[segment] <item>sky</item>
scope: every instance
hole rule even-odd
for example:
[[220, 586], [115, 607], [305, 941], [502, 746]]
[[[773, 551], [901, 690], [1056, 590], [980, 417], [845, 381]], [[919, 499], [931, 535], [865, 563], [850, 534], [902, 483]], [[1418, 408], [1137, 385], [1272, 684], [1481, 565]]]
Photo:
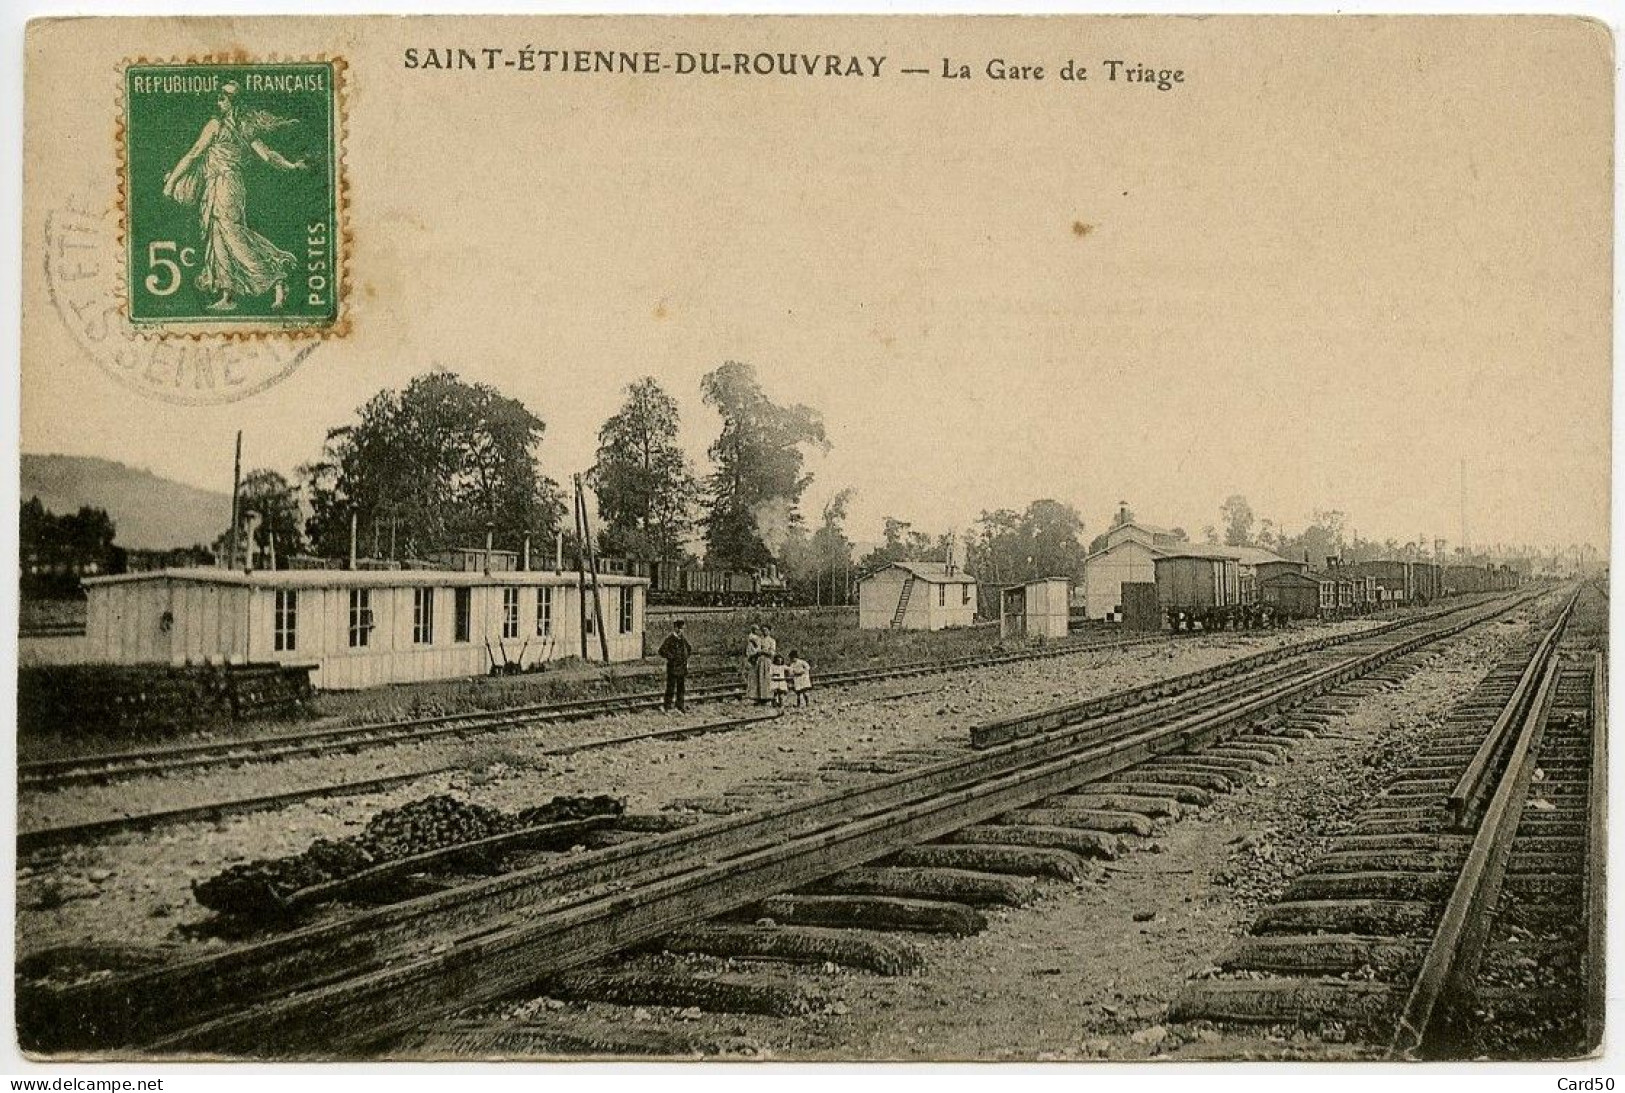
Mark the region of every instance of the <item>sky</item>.
[[[832, 448], [810, 457], [809, 516], [839, 487], [856, 489], [848, 533], [872, 541], [888, 514], [932, 531], [966, 527], [980, 511], [1052, 497], [1078, 507], [1092, 536], [1125, 499], [1142, 519], [1199, 531], [1233, 492], [1291, 532], [1333, 507], [1366, 539], [1460, 538], [1463, 509], [1472, 542], [1608, 543], [1612, 64], [1604, 31], [1577, 21], [1298, 20], [1261, 31], [1238, 19], [1106, 22], [991, 21], [972, 32], [940, 22], [687, 26], [651, 22], [610, 34], [509, 19], [470, 34], [387, 22], [347, 36], [352, 327], [267, 391], [224, 406], [182, 408], [130, 393], [66, 336], [36, 279], [25, 279], [22, 449], [116, 458], [191, 484], [229, 489], [232, 434], [244, 430], [245, 464], [292, 471], [373, 392], [441, 366], [520, 398], [547, 422], [542, 468], [560, 480], [592, 463], [597, 430], [636, 378], [653, 374], [682, 406], [685, 440], [700, 473], [719, 421], [699, 399], [700, 377], [727, 359], [754, 363], [771, 398], [820, 410]], [[1028, 85], [931, 77], [808, 81], [598, 77], [525, 82], [499, 74], [404, 72], [405, 46], [606, 38], [658, 48], [750, 46], [889, 56], [891, 65], [1005, 57], [1049, 64], [1052, 78]], [[30, 74], [31, 118], [88, 110], [80, 73], [140, 47], [81, 25], [70, 72]], [[1052, 75], [1067, 57], [1127, 56], [1188, 71], [1179, 89], [1064, 87]], [[105, 192], [95, 156], [29, 180], [25, 253], [49, 207], [39, 190]], [[313, 49], [308, 30], [288, 30], [284, 53]]]

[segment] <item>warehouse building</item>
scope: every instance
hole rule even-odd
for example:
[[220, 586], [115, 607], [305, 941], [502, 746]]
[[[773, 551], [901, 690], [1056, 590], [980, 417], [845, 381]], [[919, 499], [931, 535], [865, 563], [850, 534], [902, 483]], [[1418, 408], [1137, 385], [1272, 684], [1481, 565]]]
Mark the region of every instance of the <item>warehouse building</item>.
[[1134, 520], [1125, 504], [1120, 506], [1117, 521], [1105, 534], [1102, 546], [1085, 558], [1082, 586], [1082, 605], [1088, 618], [1122, 621], [1124, 608], [1122, 586], [1131, 583], [1152, 583], [1155, 579], [1155, 558], [1171, 549], [1187, 546], [1180, 535], [1171, 530]]
[[892, 563], [861, 577], [858, 584], [859, 629], [888, 629], [935, 630], [970, 625], [974, 620], [977, 603], [977, 583], [972, 576], [951, 563], [911, 562]]
[[647, 579], [603, 574], [597, 578], [604, 632], [601, 644], [588, 583], [584, 635], [578, 574], [550, 572], [467, 572], [436, 570], [291, 570], [246, 572], [214, 568], [193, 568], [87, 579], [87, 660], [123, 664], [278, 663], [316, 666], [314, 684], [323, 689], [353, 689], [383, 684], [486, 675], [494, 670], [521, 670], [582, 653], [583, 635], [588, 659], [621, 661], [641, 658]]

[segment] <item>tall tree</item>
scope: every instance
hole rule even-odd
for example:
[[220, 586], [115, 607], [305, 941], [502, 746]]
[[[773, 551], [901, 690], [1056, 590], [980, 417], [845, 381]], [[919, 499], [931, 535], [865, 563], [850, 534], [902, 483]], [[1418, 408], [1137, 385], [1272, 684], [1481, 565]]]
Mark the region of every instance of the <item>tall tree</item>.
[[912, 523], [893, 516], [886, 516], [883, 523], [883, 542], [864, 557], [859, 564], [860, 571], [870, 572], [899, 561], [935, 561], [941, 559], [936, 542], [930, 535], [915, 529]]
[[540, 473], [537, 452], [546, 426], [530, 409], [485, 384], [464, 382], [451, 372], [435, 371], [415, 378], [402, 390], [383, 390], [358, 409], [356, 422], [329, 430], [321, 459], [302, 469], [313, 513], [306, 528], [316, 550], [334, 556], [347, 552], [351, 513], [356, 515], [366, 552], [394, 526], [399, 532], [398, 551], [407, 558], [450, 547], [483, 544], [487, 523], [493, 525], [499, 544], [515, 548], [527, 530], [546, 540], [556, 531], [565, 506], [558, 485]]
[[1028, 551], [1034, 562], [1035, 576], [1081, 577], [1086, 550], [1082, 540], [1083, 524], [1081, 516], [1073, 506], [1049, 499], [1040, 499], [1032, 502], [1024, 515], [1024, 531], [1029, 544]]
[[629, 385], [623, 407], [600, 428], [597, 462], [586, 477], [596, 496], [603, 525], [600, 538], [607, 552], [652, 559], [682, 559], [686, 539], [693, 527], [692, 512], [698, 496], [698, 484], [678, 443], [679, 413], [676, 402], [649, 376]]
[[729, 360], [702, 379], [703, 401], [717, 411], [722, 420], [722, 431], [708, 452], [716, 468], [707, 481], [707, 511], [703, 519], [708, 561], [716, 565], [750, 567], [772, 562], [775, 551], [764, 535], [764, 522], [780, 547], [801, 521], [796, 507], [812, 476], [804, 472], [804, 448], [829, 449], [822, 417], [804, 405], [778, 406], [767, 398], [751, 365]]
[[1224, 541], [1226, 545], [1251, 545], [1255, 519], [1254, 513], [1246, 498], [1239, 494], [1233, 494], [1226, 499], [1221, 506], [1221, 515], [1224, 525]]
[[[822, 510], [819, 526], [812, 535], [813, 552], [818, 568], [815, 574], [819, 598], [834, 603], [845, 604], [848, 599], [848, 585], [853, 567], [853, 544], [845, 532], [845, 523], [855, 491], [849, 486], [839, 491], [826, 502]], [[823, 592], [824, 588], [829, 590], [827, 597]]]
[[799, 525], [791, 530], [779, 555], [780, 568], [798, 599], [821, 604], [841, 604], [847, 601], [847, 583], [853, 572], [853, 545], [846, 535], [844, 525], [855, 490], [844, 488], [831, 497], [822, 508], [818, 525], [809, 533]]
[[1050, 499], [1032, 501], [1024, 511], [1000, 510], [982, 513], [973, 531], [967, 554], [967, 567], [981, 580], [997, 585], [1046, 576], [1080, 576], [1087, 551], [1083, 537], [1083, 522], [1075, 507]]

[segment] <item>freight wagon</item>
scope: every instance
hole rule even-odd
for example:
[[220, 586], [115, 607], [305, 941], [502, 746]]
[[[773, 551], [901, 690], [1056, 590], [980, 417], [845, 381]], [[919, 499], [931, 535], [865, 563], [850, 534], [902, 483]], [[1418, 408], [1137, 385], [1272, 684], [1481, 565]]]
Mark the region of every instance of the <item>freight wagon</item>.
[[[1280, 571], [1259, 580], [1261, 601], [1276, 613], [1277, 618], [1284, 620], [1319, 618], [1323, 608], [1323, 580], [1319, 575], [1292, 571]], [[1332, 593], [1335, 607], [1335, 584]]]
[[1358, 562], [1347, 568], [1358, 576], [1369, 579], [1374, 587], [1374, 602], [1373, 607], [1377, 609], [1422, 602], [1422, 593], [1417, 572], [1418, 563], [1399, 560]]
[[1195, 629], [1199, 624], [1203, 630], [1221, 629], [1239, 621], [1242, 611], [1239, 564], [1235, 558], [1214, 555], [1181, 553], [1159, 556], [1153, 562], [1159, 604], [1171, 630]]
[[639, 563], [647, 566], [651, 580], [650, 604], [671, 606], [787, 606], [790, 598], [787, 583], [774, 564], [750, 569], [717, 569], [682, 565], [668, 560], [650, 563]]

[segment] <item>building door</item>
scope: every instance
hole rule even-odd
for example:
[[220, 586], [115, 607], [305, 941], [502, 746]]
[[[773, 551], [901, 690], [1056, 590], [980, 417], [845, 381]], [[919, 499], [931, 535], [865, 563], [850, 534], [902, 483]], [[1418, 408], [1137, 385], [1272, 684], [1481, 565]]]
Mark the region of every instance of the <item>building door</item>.
[[1026, 589], [1021, 587], [1004, 590], [1001, 624], [1001, 637], [1024, 637], [1026, 633]]

